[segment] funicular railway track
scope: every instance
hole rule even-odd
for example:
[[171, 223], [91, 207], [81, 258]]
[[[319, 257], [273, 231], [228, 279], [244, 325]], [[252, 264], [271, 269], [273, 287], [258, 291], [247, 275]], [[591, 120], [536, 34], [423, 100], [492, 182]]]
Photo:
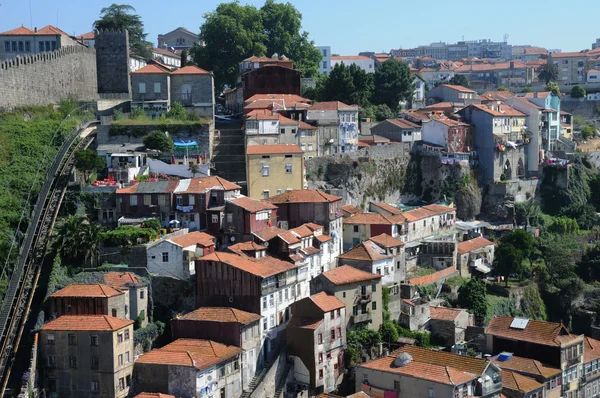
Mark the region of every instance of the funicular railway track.
[[[48, 171], [46, 179], [39, 193], [26, 234], [21, 246], [19, 258], [10, 278], [5, 297], [0, 312], [0, 398], [4, 396], [8, 382], [28, 316], [38, 279], [40, 275], [50, 235], [66, 190], [70, 175], [74, 166], [76, 150], [87, 148], [93, 140], [95, 134], [89, 134], [91, 129], [99, 123], [94, 120], [79, 127], [77, 133], [65, 140]], [[22, 352], [18, 354], [29, 356], [29, 353]]]

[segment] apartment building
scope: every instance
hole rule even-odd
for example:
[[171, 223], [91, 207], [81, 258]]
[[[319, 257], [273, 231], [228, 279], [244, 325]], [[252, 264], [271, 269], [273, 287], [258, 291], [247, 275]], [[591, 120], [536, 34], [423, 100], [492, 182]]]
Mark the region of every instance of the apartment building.
[[0, 33], [0, 61], [14, 58], [18, 56], [23, 56], [35, 54], [41, 54], [51, 52], [67, 46], [78, 46], [82, 45], [76, 39], [60, 29], [51, 25], [48, 25], [39, 29], [37, 27], [32, 30], [23, 26], [4, 32]]
[[561, 52], [559, 53], [550, 53], [548, 56], [548, 62], [552, 62], [558, 67], [559, 73], [558, 80], [559, 84], [565, 84], [569, 85], [578, 84], [583, 84], [586, 80], [586, 72], [587, 62], [589, 58], [587, 54], [583, 52]]
[[357, 149], [359, 132], [358, 121], [358, 105], [347, 105], [338, 101], [325, 101], [313, 105], [306, 110], [306, 122], [315, 125], [318, 129], [319, 144], [318, 149], [318, 156], [330, 154], [355, 151]]
[[104, 276], [105, 283], [119, 290], [128, 291], [129, 297], [129, 318], [133, 320], [140, 320], [140, 327], [146, 327], [148, 323], [148, 319], [149, 315], [148, 310], [148, 284], [134, 273], [128, 272], [107, 272]]
[[130, 318], [129, 303], [129, 291], [123, 291], [104, 284], [72, 284], [50, 295], [46, 301], [46, 305], [51, 316], [74, 315], [108, 315], [117, 318]]

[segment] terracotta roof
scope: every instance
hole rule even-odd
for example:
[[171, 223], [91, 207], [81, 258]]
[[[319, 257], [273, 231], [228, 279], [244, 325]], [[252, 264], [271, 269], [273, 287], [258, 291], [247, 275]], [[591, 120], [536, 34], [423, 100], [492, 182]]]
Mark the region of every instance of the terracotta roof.
[[249, 242], [241, 242], [234, 245], [229, 246], [228, 249], [229, 250], [234, 253], [238, 254], [241, 256], [246, 256], [245, 252], [248, 251], [259, 251], [266, 250], [266, 247], [256, 243], [252, 241], [247, 241]]
[[360, 213], [360, 209], [352, 205], [346, 205], [342, 206], [342, 211], [351, 214], [355, 214]]
[[60, 35], [70, 37], [67, 33], [58, 28], [51, 25], [47, 25], [47, 26], [37, 29], [37, 32], [23, 26], [1, 33], [0, 35]]
[[252, 313], [229, 307], [201, 307], [176, 319], [187, 320], [231, 323], [238, 323], [242, 325], [249, 325], [260, 320], [262, 317], [261, 315]]
[[494, 243], [482, 237], [478, 237], [476, 238], [458, 243], [457, 248], [459, 254], [463, 254], [485, 247], [490, 245], [494, 245]]
[[357, 213], [343, 220], [343, 224], [350, 224], [354, 225], [358, 224], [363, 225], [389, 225], [393, 224], [389, 217], [383, 215], [378, 213]]
[[520, 97], [531, 98], [535, 98], [537, 94], [537, 98], [546, 98], [551, 95], [551, 92], [550, 91], [546, 91], [544, 92], [537, 92], [519, 93], [518, 96]]
[[254, 235], [264, 241], [268, 241], [274, 238], [280, 234], [286, 232], [286, 230], [273, 226], [269, 227], [267, 227], [260, 230], [261, 231], [253, 232], [253, 236]]
[[320, 229], [323, 229], [323, 226], [312, 222], [311, 223], [307, 223], [303, 225], [305, 226], [313, 231], [316, 231]]
[[473, 104], [470, 106], [497, 117], [510, 116], [525, 117], [526, 115], [519, 111], [505, 104], [501, 105], [502, 111], [497, 111], [492, 109], [484, 104]]
[[174, 58], [180, 58], [180, 55], [167, 49], [157, 48], [151, 48], [151, 51], [154, 53]]
[[313, 230], [308, 227], [309, 226], [303, 225], [296, 228], [290, 230], [302, 238], [313, 236]]
[[584, 339], [584, 364], [600, 357], [600, 341], [591, 338], [586, 336]]
[[52, 294], [50, 297], [86, 297], [105, 298], [112, 297], [124, 294], [125, 293], [105, 284], [72, 284]]
[[286, 101], [297, 102], [312, 103], [312, 100], [305, 98], [295, 94], [256, 94], [245, 100], [245, 102], [252, 102], [258, 100], [282, 100]]
[[527, 67], [526, 63], [516, 60], [512, 60], [514, 61], [507, 62], [493, 63], [495, 64], [490, 63], [470, 64], [461, 66], [455, 70], [456, 73], [479, 72], [487, 72], [505, 70], [511, 69], [511, 62], [512, 64], [512, 69], [523, 69]]
[[91, 40], [95, 39], [95, 34], [92, 30], [92, 32], [88, 32], [83, 34], [79, 36], [77, 36], [78, 39], [87, 40]]
[[490, 360], [495, 363], [503, 369], [510, 370], [535, 377], [539, 377], [542, 379], [547, 379], [562, 373], [561, 369], [546, 365], [537, 360], [533, 359], [515, 356], [513, 355], [508, 360], [500, 361], [498, 356], [491, 357]]
[[[203, 193], [207, 192], [211, 190], [223, 190], [228, 191], [241, 189], [240, 186], [222, 178], [217, 176], [209, 176], [207, 177], [193, 178], [188, 180], [189, 184], [183, 192], [188, 193]], [[181, 180], [181, 182], [186, 181], [186, 180]], [[178, 194], [180, 191], [177, 190]]]
[[393, 215], [401, 214], [402, 210], [394, 206], [385, 203], [377, 202], [371, 202], [371, 205], [373, 205], [382, 209], [392, 214]]
[[176, 70], [172, 72], [171, 71], [171, 75], [210, 75], [210, 72], [207, 71], [203, 69], [193, 65], [188, 65]]
[[175, 396], [167, 394], [157, 393], [153, 393], [143, 392], [133, 397], [136, 398], [176, 398]]
[[236, 198], [228, 200], [232, 203], [239, 207], [252, 213], [269, 210], [274, 210], [278, 207], [267, 202], [260, 200], [253, 199], [245, 196], [241, 196]]
[[533, 378], [529, 377], [513, 372], [506, 370], [501, 370], [500, 374], [502, 377], [502, 388], [505, 389], [527, 393], [543, 387], [543, 384], [540, 383]]
[[467, 88], [463, 86], [458, 85], [454, 85], [444, 84], [445, 85], [440, 85], [441, 87], [445, 87], [458, 91], [463, 92], [476, 93], [474, 90]]
[[434, 122], [438, 122], [443, 124], [449, 127], [466, 126], [468, 126], [468, 124], [455, 120], [447, 118], [443, 117], [445, 118], [434, 118], [430, 121]]
[[370, 238], [370, 240], [374, 242], [380, 246], [387, 248], [403, 246], [406, 244], [400, 240], [393, 237], [385, 233]]
[[19, 27], [11, 30], [0, 33], [0, 35], [30, 35], [34, 34], [34, 31], [30, 29], [23, 26]]
[[288, 244], [292, 244], [299, 243], [301, 242], [298, 236], [297, 236], [293, 233], [290, 231], [286, 231], [278, 235], [280, 239], [281, 239]]
[[386, 122], [388, 122], [405, 129], [417, 129], [421, 127], [417, 124], [405, 119], [400, 118], [396, 118], [394, 119], [386, 119]]
[[320, 319], [300, 317], [296, 315], [292, 315], [292, 317], [288, 323], [287, 328], [299, 328], [313, 330], [317, 329], [319, 325], [321, 325], [324, 319]]
[[122, 287], [128, 284], [136, 284], [141, 283], [137, 276], [131, 272], [107, 272], [104, 276], [104, 280], [107, 284], [117, 288]]
[[310, 103], [293, 101], [288, 101], [281, 99], [275, 99], [271, 100], [267, 99], [258, 99], [248, 103], [247, 101], [244, 107], [244, 111], [255, 110], [264, 110], [271, 109], [275, 110], [286, 109], [305, 109], [311, 107]]
[[247, 147], [246, 152], [249, 155], [278, 154], [302, 154], [303, 152], [299, 145], [295, 144], [276, 144], [272, 145], [251, 145]]
[[130, 186], [117, 189], [116, 192], [118, 194], [152, 194], [173, 193], [179, 185], [182, 180], [171, 180], [167, 181], [161, 180], [160, 181], [148, 182], [140, 182]]
[[444, 307], [430, 306], [430, 317], [433, 319], [449, 321], [453, 321], [465, 310], [461, 309], [449, 308]]
[[587, 54], [584, 52], [556, 52], [554, 53], [550, 53], [551, 57], [554, 58], [564, 58], [583, 57], [587, 57]]
[[481, 375], [486, 369], [489, 364], [487, 360], [483, 359], [468, 357], [452, 353], [434, 350], [413, 346], [404, 346], [394, 352], [395, 355], [404, 352], [410, 354], [415, 362], [423, 362], [451, 367], [457, 370], [470, 373], [477, 375]]
[[155, 349], [147, 353], [140, 356], [135, 363], [147, 364], [166, 365], [175, 365], [195, 367], [196, 369], [201, 370], [227, 360], [241, 353], [241, 349], [233, 346], [229, 346], [209, 340], [193, 339], [179, 339], [159, 349]]
[[149, 64], [133, 72], [131, 72], [132, 75], [153, 74], [170, 74], [170, 72], [166, 70], [155, 64]]
[[328, 295], [328, 294], [324, 292], [320, 292], [309, 297], [309, 299], [313, 301], [313, 303], [319, 307], [322, 311], [326, 313], [340, 308], [344, 308], [345, 304], [336, 297], [332, 295]]
[[343, 198], [336, 196], [314, 189], [298, 189], [296, 190], [292, 190], [266, 199], [267, 201], [276, 205], [288, 203], [330, 203], [339, 201]]
[[321, 242], [326, 242], [332, 239], [331, 238], [329, 235], [321, 234], [323, 235], [318, 235], [314, 237]]
[[357, 56], [351, 55], [349, 56], [331, 56], [331, 60], [334, 61], [353, 60], [371, 60], [371, 58], [364, 56]]
[[508, 339], [525, 341], [537, 344], [553, 346], [561, 346], [561, 341], [560, 336], [564, 336], [571, 340], [577, 337], [575, 335], [571, 335], [562, 323], [557, 323], [533, 320], [529, 320], [525, 328], [521, 329], [511, 328], [510, 326], [514, 319], [514, 317], [495, 316], [490, 322], [487, 329], [487, 334]]
[[451, 266], [442, 270], [435, 272], [431, 274], [420, 277], [416, 277], [409, 280], [409, 283], [417, 286], [422, 285], [427, 285], [434, 282], [446, 277], [452, 273], [456, 272], [456, 267]]
[[359, 365], [358, 368], [363, 368], [375, 370], [387, 373], [399, 374], [443, 384], [457, 386], [470, 382], [478, 377], [476, 374], [464, 372], [448, 366], [441, 365], [413, 360], [401, 367], [394, 366], [395, 356], [390, 355]]
[[372, 262], [391, 258], [391, 255], [386, 255], [383, 249], [382, 249], [373, 242], [367, 240], [356, 246], [350, 250], [338, 256], [337, 258], [343, 260], [370, 261]]
[[343, 109], [352, 110], [358, 110], [358, 106], [354, 105], [350, 106], [338, 101], [326, 101], [324, 102], [317, 103], [311, 106], [311, 107], [307, 109], [311, 111], [316, 110], [328, 111], [339, 110], [345, 110]]
[[318, 130], [318, 127], [314, 126], [311, 125], [305, 122], [299, 120], [298, 123], [298, 128], [301, 130]]
[[381, 275], [367, 272], [363, 271], [347, 265], [343, 265], [332, 270], [322, 273], [323, 276], [335, 285], [343, 285], [347, 284], [373, 280], [377, 279], [381, 279]]
[[64, 315], [45, 324], [41, 330], [52, 331], [115, 331], [121, 329], [134, 323], [134, 320], [113, 317], [105, 315], [81, 315], [77, 316], [71, 315]]
[[215, 252], [207, 255], [196, 261], [214, 261], [228, 264], [245, 272], [265, 278], [272, 276], [291, 269], [295, 268], [294, 264], [281, 261], [271, 261], [276, 260], [267, 256], [260, 259], [251, 259], [242, 257], [236, 254], [221, 252]]
[[214, 245], [214, 241], [215, 237], [207, 233], [199, 231], [194, 231], [186, 234], [174, 237], [167, 239], [184, 248], [195, 245], [208, 246]]

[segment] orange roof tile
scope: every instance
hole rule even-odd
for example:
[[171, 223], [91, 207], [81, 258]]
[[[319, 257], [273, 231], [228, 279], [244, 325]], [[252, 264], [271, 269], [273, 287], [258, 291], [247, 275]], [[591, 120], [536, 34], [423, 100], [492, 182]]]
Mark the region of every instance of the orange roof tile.
[[415, 361], [414, 359], [402, 367], [398, 367], [394, 365], [396, 357], [390, 355], [359, 365], [358, 368], [363, 368], [375, 370], [388, 373], [404, 375], [437, 383], [458, 386], [464, 384], [476, 379], [478, 376], [475, 374], [465, 372], [446, 366], [431, 363]]
[[470, 106], [495, 116], [499, 117], [508, 116], [525, 117], [526, 115], [519, 111], [505, 104], [501, 106], [502, 111], [497, 111], [492, 109], [488, 106], [484, 104], [472, 104]]
[[184, 193], [204, 193], [210, 190], [223, 190], [228, 191], [241, 189], [241, 187], [229, 181], [217, 176], [209, 176], [207, 177], [193, 178], [189, 180], [189, 185]]
[[308, 318], [300, 317], [296, 315], [292, 315], [292, 317], [288, 323], [287, 328], [299, 328], [313, 330], [317, 329], [320, 324], [324, 321], [321, 319]]
[[0, 35], [30, 35], [34, 34], [34, 31], [30, 29], [23, 26], [19, 27], [11, 30], [0, 33]]
[[299, 145], [295, 144], [276, 144], [272, 145], [251, 145], [247, 147], [246, 152], [249, 155], [279, 154], [302, 154], [303, 152]]
[[491, 362], [483, 359], [468, 357], [457, 354], [429, 349], [407, 345], [395, 351], [394, 354], [396, 355], [402, 352], [410, 354], [415, 362], [422, 362], [446, 366], [465, 372], [478, 375], [482, 374]]
[[153, 393], [143, 392], [133, 397], [136, 398], [176, 398], [175, 396], [167, 394], [157, 393]]
[[529, 377], [513, 372], [506, 370], [501, 370], [500, 374], [502, 377], [502, 388], [526, 393], [543, 387], [543, 384], [540, 383], [533, 378]]
[[315, 223], [310, 222], [312, 223], [307, 223], [303, 225], [305, 226], [313, 231], [316, 231], [320, 229], [323, 229], [323, 226]]
[[60, 35], [70, 37], [70, 35], [60, 29], [56, 27], [51, 25], [47, 25], [47, 26], [37, 29], [37, 31], [32, 30], [23, 26], [10, 30], [6, 32], [0, 33], [0, 35]]
[[105, 284], [72, 284], [52, 294], [50, 297], [88, 297], [105, 298], [112, 297], [124, 294], [125, 293]]
[[586, 336], [584, 339], [584, 363], [587, 363], [595, 359], [600, 358], [600, 341], [591, 338]]
[[232, 358], [241, 353], [241, 348], [226, 345], [209, 340], [195, 339], [179, 339], [159, 349], [155, 349], [147, 353], [140, 356], [135, 363], [147, 364], [166, 365], [175, 365], [195, 367], [196, 369], [201, 370]]
[[342, 211], [345, 212], [349, 214], [355, 214], [360, 213], [360, 209], [352, 205], [345, 205], [343, 206], [342, 207]]
[[562, 323], [549, 322], [533, 320], [529, 320], [525, 328], [521, 329], [511, 328], [510, 326], [514, 319], [514, 317], [495, 316], [490, 322], [486, 333], [497, 337], [501, 337], [514, 340], [519, 340], [537, 344], [553, 346], [561, 346], [561, 337], [567, 337], [570, 341], [578, 336], [571, 335]]
[[203, 69], [193, 65], [188, 65], [176, 70], [172, 72], [171, 71], [171, 75], [210, 75], [210, 72], [207, 71]]
[[252, 234], [259, 238], [263, 241], [268, 241], [276, 237], [280, 234], [286, 232], [286, 230], [273, 226], [271, 227], [267, 227], [262, 229], [262, 230], [255, 232]]
[[343, 265], [334, 269], [323, 273], [322, 275], [331, 282], [335, 285], [342, 285], [378, 279], [381, 279], [381, 275], [367, 272], [363, 271], [347, 265]]
[[434, 282], [446, 277], [452, 273], [456, 272], [456, 267], [451, 266], [442, 270], [435, 272], [431, 274], [420, 277], [413, 278], [409, 280], [409, 283], [417, 286], [422, 285], [427, 285]]
[[354, 225], [358, 224], [363, 225], [391, 225], [393, 222], [387, 217], [381, 214], [377, 213], [357, 213], [359, 214], [354, 214], [347, 218], [342, 222], [345, 224], [350, 224]]
[[128, 284], [136, 284], [140, 283], [140, 281], [137, 276], [137, 275], [131, 272], [109, 272], [104, 275], [104, 280], [107, 284], [112, 286], [118, 288], [122, 287]]
[[457, 248], [459, 254], [463, 254], [485, 247], [490, 245], [494, 245], [494, 243], [482, 237], [478, 237], [476, 238], [458, 243]]
[[462, 92], [476, 93], [475, 92], [475, 91], [471, 89], [467, 88], [463, 86], [457, 85], [453, 85], [445, 84], [440, 86], [444, 87], [448, 87], [448, 88]]
[[299, 238], [295, 234], [290, 231], [285, 231], [285, 232], [278, 234], [279, 238], [281, 239], [288, 244], [292, 244], [299, 243], [301, 242]]
[[555, 53], [550, 53], [551, 58], [564, 58], [583, 57], [587, 57], [587, 54], [584, 52], [553, 52]]
[[264, 201], [260, 200], [253, 199], [245, 196], [241, 196], [228, 201], [234, 204], [239, 207], [252, 213], [263, 211], [272, 210], [276, 210], [277, 208], [276, 206]]
[[306, 238], [312, 236], [313, 236], [313, 230], [308, 227], [309, 226], [303, 225], [296, 228], [289, 230], [292, 231], [300, 237], [302, 238]]
[[385, 248], [397, 247], [406, 245], [405, 244], [405, 243], [400, 240], [393, 237], [385, 233], [372, 237], [371, 236], [370, 240], [381, 246]]
[[329, 235], [322, 234], [315, 237], [315, 238], [321, 242], [326, 242], [332, 239], [331, 238]]
[[77, 36], [78, 39], [89, 40], [93, 40], [95, 37], [95, 33], [92, 31], [83, 34], [79, 36]]
[[338, 259], [345, 260], [368, 261], [372, 262], [391, 258], [393, 256], [384, 254], [383, 250], [373, 242], [367, 240], [356, 246], [350, 250], [338, 256]]
[[461, 309], [441, 307], [431, 306], [430, 309], [430, 317], [433, 319], [449, 321], [453, 321], [465, 310]]
[[394, 119], [386, 119], [386, 122], [388, 122], [405, 129], [417, 129], [421, 127], [417, 124], [405, 119], [400, 118], [396, 118]]
[[393, 215], [401, 214], [402, 210], [394, 206], [385, 203], [377, 202], [371, 202], [371, 205], [373, 205], [392, 214]]
[[334, 61], [338, 61], [351, 60], [349, 61], [356, 60], [371, 60], [371, 58], [364, 56], [357, 56], [352, 55], [348, 56], [331, 56], [331, 60]]
[[282, 100], [286, 101], [297, 102], [312, 103], [312, 100], [305, 98], [295, 94], [256, 94], [245, 100], [245, 102], [252, 102], [258, 100]]
[[155, 64], [149, 64], [133, 72], [131, 72], [132, 75], [153, 74], [170, 74], [170, 72], [166, 70]]
[[350, 106], [338, 101], [326, 101], [324, 102], [317, 103], [311, 106], [308, 110], [313, 111], [318, 110], [325, 111], [342, 110], [346, 109], [351, 110], [358, 110], [358, 106], [354, 105]]
[[246, 251], [259, 251], [266, 250], [266, 247], [256, 243], [252, 241], [247, 241], [249, 242], [242, 242], [232, 245], [228, 247], [228, 250], [241, 256], [246, 256]]
[[257, 260], [242, 257], [236, 254], [221, 252], [214, 252], [195, 261], [212, 261], [224, 263], [248, 273], [265, 278], [272, 276], [291, 269], [295, 268], [294, 264], [281, 261], [273, 261], [274, 259], [267, 256]]
[[198, 321], [220, 322], [227, 323], [238, 323], [242, 325], [249, 325], [259, 321], [262, 317], [261, 315], [252, 313], [229, 307], [201, 307], [176, 319]]
[[345, 304], [336, 297], [332, 295], [328, 295], [328, 294], [324, 292], [320, 292], [309, 297], [309, 299], [313, 301], [313, 303], [319, 307], [322, 311], [326, 313], [340, 308], [344, 308]]
[[491, 357], [490, 360], [495, 363], [503, 369], [510, 370], [535, 377], [539, 377], [542, 379], [547, 379], [562, 373], [561, 369], [546, 365], [537, 360], [533, 359], [515, 356], [513, 355], [508, 360], [500, 361], [498, 356]]
[[213, 246], [215, 237], [207, 233], [199, 231], [195, 231], [190, 233], [170, 238], [169, 240], [178, 245], [184, 248], [189, 247], [195, 245], [199, 245], [204, 247], [209, 246]]
[[50, 331], [115, 331], [133, 324], [134, 320], [113, 317], [105, 315], [63, 315], [45, 324], [41, 330]]
[[276, 205], [288, 203], [330, 203], [343, 200], [341, 197], [335, 196], [316, 189], [298, 189], [296, 190], [292, 190], [266, 199], [267, 201]]

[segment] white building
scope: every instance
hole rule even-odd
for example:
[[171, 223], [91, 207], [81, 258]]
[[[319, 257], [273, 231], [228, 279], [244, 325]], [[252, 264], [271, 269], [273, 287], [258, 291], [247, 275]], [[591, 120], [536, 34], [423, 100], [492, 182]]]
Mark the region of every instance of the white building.
[[320, 63], [318, 72], [324, 74], [329, 74], [331, 70], [331, 47], [329, 46], [316, 46], [317, 49], [321, 52], [322, 56], [321, 62]]
[[181, 55], [172, 51], [166, 49], [160, 48], [153, 48], [152, 50], [153, 58], [166, 65], [172, 68], [181, 68]]
[[589, 83], [596, 83], [600, 82], [600, 70], [595, 69], [591, 69], [587, 71], [587, 77], [586, 81]]
[[338, 64], [344, 64], [345, 66], [349, 66], [353, 64], [364, 70], [365, 72], [369, 73], [373, 73], [375, 69], [374, 66], [374, 59], [364, 56], [331, 56], [331, 70]]

